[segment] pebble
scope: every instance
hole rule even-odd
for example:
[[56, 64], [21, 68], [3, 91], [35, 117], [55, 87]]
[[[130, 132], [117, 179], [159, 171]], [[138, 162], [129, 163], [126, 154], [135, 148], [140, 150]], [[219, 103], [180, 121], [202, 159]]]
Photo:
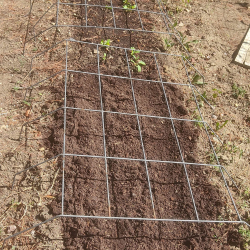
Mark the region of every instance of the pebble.
[[179, 24], [180, 27], [183, 27], [184, 25], [181, 21]]
[[8, 228], [8, 233], [11, 233], [15, 231], [17, 227], [14, 225], [10, 225]]
[[217, 116], [216, 115], [212, 115], [211, 117], [213, 120], [217, 120]]

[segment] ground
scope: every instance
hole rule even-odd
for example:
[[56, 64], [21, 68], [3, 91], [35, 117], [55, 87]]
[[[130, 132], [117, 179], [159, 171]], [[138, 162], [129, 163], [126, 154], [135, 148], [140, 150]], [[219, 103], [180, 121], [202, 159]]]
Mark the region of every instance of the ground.
[[[250, 185], [248, 180], [250, 172], [249, 166], [250, 158], [250, 118], [249, 114], [250, 96], [249, 80], [250, 76], [250, 70], [234, 64], [233, 60], [241, 42], [248, 29], [250, 11], [248, 1], [187, 1], [165, 1], [166, 10], [176, 30], [182, 33], [182, 40], [191, 55], [191, 63], [205, 76], [205, 82], [194, 81], [201, 94], [214, 106], [214, 111], [199, 97], [200, 107], [205, 119], [219, 136], [224, 144], [220, 143], [216, 136], [212, 136], [220, 162], [227, 170], [236, 182], [239, 190], [234, 187], [233, 183], [229, 179], [229, 185], [242, 218], [249, 223], [250, 217], [249, 213]], [[16, 173], [39, 162], [50, 154], [49, 145], [41, 140], [37, 143], [18, 140], [23, 123], [39, 114], [50, 111], [58, 107], [64, 98], [57, 93], [52, 106], [46, 102], [48, 93], [44, 92], [40, 98], [37, 107], [33, 105], [32, 110], [27, 102], [23, 102], [25, 93], [22, 89], [30, 85], [30, 53], [23, 55], [23, 49], [29, 15], [29, 2], [21, 0], [10, 3], [1, 0], [1, 40], [0, 57], [1, 63], [0, 96], [1, 100], [0, 109], [0, 192], [1, 196], [0, 217], [0, 235], [2, 239], [20, 230], [28, 227], [40, 221], [52, 217], [48, 204], [55, 201], [58, 191], [55, 180], [61, 175], [56, 161], [48, 162], [50, 168], [36, 170], [27, 174], [24, 181], [17, 176], [17, 185], [11, 190], [13, 178]], [[9, 243], [9, 248], [22, 243], [23, 249], [35, 249], [39, 248], [63, 249], [62, 228], [67, 226], [66, 222], [57, 220], [47, 224], [38, 231], [31, 230], [14, 243]], [[250, 241], [249, 230], [237, 226], [229, 229], [232, 243], [234, 239], [233, 234], [239, 232], [243, 239], [241, 245], [241, 249], [248, 248], [246, 244]], [[115, 230], [127, 232], [130, 225], [116, 225], [118, 229], [113, 225], [104, 225], [107, 231], [104, 235], [111, 234]], [[31, 134], [36, 138], [41, 138], [41, 128], [36, 125], [23, 131], [26, 136]], [[43, 12], [43, 8], [50, 5], [50, 1], [43, 1], [40, 8], [36, 7], [31, 17], [35, 19]], [[130, 137], [134, 130], [128, 127], [127, 136], [129, 142], [128, 147], [139, 142]], [[167, 51], [175, 51], [176, 44], [168, 39], [165, 43]], [[121, 153], [118, 140], [115, 145], [108, 146], [117, 154]], [[44, 133], [48, 133], [50, 120], [46, 119], [42, 125]], [[205, 160], [212, 164], [216, 163], [214, 157], [208, 153]], [[188, 113], [194, 119], [200, 119], [197, 111], [193, 110]], [[112, 96], [106, 98], [106, 105], [113, 109]], [[119, 200], [121, 207], [111, 208], [119, 214], [122, 210], [123, 203]], [[92, 221], [82, 222], [92, 226], [93, 230], [99, 227]], [[119, 186], [115, 177], [109, 176], [114, 178], [112, 184], [119, 191]], [[118, 97], [127, 100], [126, 110], [130, 103], [126, 95]], [[88, 242], [85, 248], [95, 246], [96, 242]], [[133, 172], [135, 166], [125, 165], [129, 170]], [[201, 143], [197, 150], [197, 155], [203, 150]], [[196, 244], [191, 241], [189, 246], [198, 249]], [[119, 137], [120, 132], [111, 130], [113, 134]], [[51, 238], [58, 239], [52, 243], [48, 237], [48, 232]], [[44, 43], [51, 37], [43, 35]], [[110, 93], [114, 93], [118, 90], [106, 89]], [[154, 225], [149, 225], [150, 230], [156, 230]], [[110, 172], [117, 163], [112, 162]], [[141, 110], [146, 107], [142, 100]], [[94, 150], [99, 150], [93, 145], [89, 146]], [[220, 248], [220, 239], [215, 247]], [[160, 231], [166, 233], [163, 225]], [[171, 67], [165, 64], [166, 71]], [[219, 236], [221, 230], [215, 229]], [[61, 64], [52, 65], [59, 68]], [[162, 124], [154, 124], [159, 128]], [[115, 197], [116, 190], [111, 193]], [[59, 81], [64, 76], [58, 76]], [[124, 122], [120, 120], [121, 128]], [[137, 167], [140, 173], [140, 163]], [[150, 244], [145, 241], [140, 244]], [[236, 249], [231, 243], [231, 249]], [[118, 107], [124, 109], [123, 104]], [[73, 172], [70, 177], [75, 178]], [[91, 213], [98, 212], [91, 209]], [[112, 126], [112, 118], [109, 125]], [[29, 245], [32, 241], [36, 243]], [[74, 209], [69, 206], [69, 210]], [[88, 232], [94, 234], [97, 232]]]

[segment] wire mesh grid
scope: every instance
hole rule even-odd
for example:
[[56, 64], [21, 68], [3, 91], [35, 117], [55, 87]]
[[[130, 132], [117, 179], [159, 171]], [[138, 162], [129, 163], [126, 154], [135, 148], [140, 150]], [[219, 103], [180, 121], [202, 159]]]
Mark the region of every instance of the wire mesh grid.
[[[38, 19], [33, 25], [29, 24], [26, 40], [25, 44], [30, 41], [36, 40], [38, 36], [53, 29], [66, 28], [76, 28], [99, 29], [108, 31], [134, 32], [146, 34], [157, 34], [165, 37], [167, 40], [176, 42], [180, 47], [182, 53], [189, 57], [190, 55], [183, 43], [180, 34], [175, 30], [174, 26], [164, 11], [161, 2], [157, 1], [153, 3], [151, 8], [142, 1], [135, 1], [135, 5], [129, 5], [128, 10], [125, 5], [118, 1], [103, 2], [103, 4], [97, 1], [85, 1], [85, 4], [80, 1], [70, 2], [58, 0], [48, 8]], [[52, 25], [48, 27], [48, 19], [53, 20]], [[32, 12], [33, 4], [31, 4], [30, 13]]]
[[[53, 114], [59, 110], [63, 110], [63, 146], [62, 153], [47, 160], [16, 173], [13, 182], [14, 187], [16, 176], [22, 173], [54, 159], [62, 156], [62, 187], [61, 214], [51, 218], [6, 238], [4, 242], [13, 237], [17, 236], [49, 221], [62, 217], [105, 219], [120, 219], [154, 221], [199, 222], [214, 223], [242, 223], [250, 226], [246, 222], [242, 220], [236, 206], [226, 180], [225, 173], [231, 178], [225, 168], [220, 164], [211, 140], [209, 130], [216, 135], [207, 122], [203, 121], [196, 94], [201, 95], [191, 81], [193, 77], [189, 75], [188, 67], [192, 67], [202, 78], [203, 76], [197, 70], [185, 57], [163, 53], [138, 50], [138, 52], [148, 54], [154, 62], [157, 74], [157, 78], [149, 80], [135, 74], [134, 66], [131, 62], [131, 49], [113, 46], [109, 46], [110, 49], [117, 50], [121, 50], [123, 54], [124, 62], [127, 66], [125, 75], [119, 74], [111, 74], [103, 69], [101, 64], [104, 45], [77, 41], [73, 39], [66, 39], [65, 56], [65, 67], [52, 75], [38, 81], [33, 85], [27, 89], [26, 93], [41, 85], [45, 81], [63, 72], [65, 73], [64, 94], [64, 105], [61, 107], [43, 116], [37, 118], [24, 124], [23, 127], [34, 121]], [[95, 159], [100, 159], [104, 161], [105, 171], [106, 199], [107, 213], [103, 215], [75, 214], [65, 212], [65, 175], [66, 161], [67, 157], [75, 157]], [[136, 9], [130, 9], [128, 13], [136, 13], [138, 20], [138, 27], [134, 28], [119, 27], [115, 13], [125, 8], [123, 6], [115, 5], [111, 0], [109, 5], [98, 5], [94, 2], [76, 3], [61, 2], [57, 1], [51, 8], [56, 7], [56, 23], [51, 27], [92, 27], [97, 28], [97, 25], [93, 25], [89, 19], [88, 10], [93, 8], [100, 9], [110, 13], [111, 17], [106, 26], [99, 25], [102, 28], [127, 30], [131, 31], [136, 30], [144, 32], [149, 32], [169, 34], [169, 26], [171, 22], [163, 10], [160, 2], [158, 2], [160, 12], [150, 11], [143, 9], [139, 9], [140, 3], [135, 1]], [[143, 164], [145, 173], [144, 177], [147, 185], [148, 195], [150, 201], [148, 205], [151, 211], [151, 217], [115, 215], [112, 209], [112, 198], [110, 193], [109, 162], [113, 160], [135, 162], [139, 162]], [[150, 173], [151, 164], [173, 164], [181, 167], [184, 172], [189, 193], [194, 212], [194, 217], [190, 218], [167, 218], [158, 214], [157, 210], [157, 206], [152, 189], [152, 177]], [[203, 167], [214, 167], [218, 168], [236, 214], [238, 219], [230, 220], [204, 219], [200, 217], [195, 198], [195, 193], [190, 181], [189, 172], [190, 166]], [[67, 146], [67, 112], [72, 111], [86, 112], [100, 115], [102, 139], [102, 146], [103, 152], [98, 154], [69, 153]], [[107, 148], [109, 141], [107, 138], [106, 115], [118, 115], [128, 120], [132, 117], [136, 122], [140, 148], [142, 153], [140, 157], [119, 156], [111, 155]], [[176, 145], [179, 156], [178, 160], [174, 159], [154, 158], [149, 154], [145, 141], [143, 118], [168, 121], [170, 129]], [[193, 124], [202, 124], [205, 132], [210, 149], [216, 160], [216, 164], [190, 161], [186, 160], [182, 145], [183, 140], [178, 132], [177, 122], [189, 122]], [[79, 74], [97, 77], [98, 92], [96, 94], [99, 98], [99, 108], [87, 108], [69, 105], [68, 96], [68, 88], [69, 74]], [[107, 110], [105, 102], [103, 98], [103, 79], [106, 77], [116, 80], [121, 79], [129, 82], [133, 105], [133, 111], [117, 111]], [[158, 84], [161, 88], [164, 98], [167, 114], [163, 115], [155, 114], [144, 114], [141, 110], [136, 96], [135, 85], [136, 82]], [[175, 85], [181, 88], [188, 87], [191, 91], [201, 118], [201, 120], [196, 120], [186, 117], [182, 118], [174, 116], [169, 94], [165, 85]], [[69, 62], [69, 43], [76, 43], [82, 46], [94, 46], [96, 51], [96, 71], [80, 70], [76, 70], [72, 68]], [[163, 73], [160, 58], [162, 56], [166, 56], [178, 59], [187, 79], [185, 83], [176, 82], [171, 79], [166, 79]], [[74, 24], [60, 24], [60, 9], [66, 6], [69, 7], [79, 7], [83, 9], [85, 14], [82, 16], [80, 25]], [[143, 21], [143, 15], [148, 13], [157, 15], [161, 20], [168, 32], [149, 30]], [[50, 9], [49, 8], [33, 27], [33, 32], [41, 20]], [[49, 49], [33, 58], [45, 54]], [[31, 39], [37, 36], [36, 33]], [[30, 65], [32, 70], [33, 64]]]
[[[62, 153], [52, 158], [16, 173], [15, 177], [20, 174], [58, 157], [62, 157], [62, 189], [61, 214], [31, 227], [5, 239], [7, 240], [40, 225], [57, 218], [62, 217], [105, 219], [117, 219], [140, 220], [190, 222], [225, 223], [243, 223], [249, 225], [242, 220], [236, 206], [226, 180], [225, 173], [230, 177], [225, 169], [219, 162], [208, 132], [209, 128], [205, 121], [174, 117], [173, 110], [169, 101], [169, 94], [166, 90], [165, 84], [176, 85], [181, 88], [185, 86], [191, 89], [195, 99], [197, 99], [193, 86], [189, 80], [185, 83], [164, 82], [161, 71], [162, 66], [160, 58], [161, 56], [177, 58], [182, 61], [182, 67], [187, 79], [189, 79], [186, 62], [182, 56], [175, 56], [164, 53], [144, 51], [139, 51], [143, 58], [143, 53], [147, 54], [154, 60], [157, 74], [157, 79], [148, 80], [137, 74], [131, 61], [131, 49], [112, 46], [108, 46], [109, 50], [118, 51], [122, 51], [124, 61], [127, 65], [127, 76], [122, 76], [115, 74], [111, 75], [103, 72], [101, 55], [106, 46], [99, 44], [89, 43], [73, 40], [75, 39], [67, 39], [65, 51], [66, 55], [64, 74], [65, 72], [64, 97], [64, 106], [45, 115], [51, 115], [59, 110], [63, 110], [63, 146]], [[103, 161], [105, 172], [105, 188], [103, 188], [106, 193], [106, 213], [93, 215], [89, 214], [73, 213], [69, 213], [65, 206], [65, 191], [68, 187], [67, 179], [65, 181], [65, 172], [67, 168], [67, 158], [75, 157], [99, 160]], [[110, 161], [117, 161], [119, 166], [123, 162], [137, 162], [143, 165], [145, 175], [142, 175], [147, 186], [147, 195], [150, 202], [146, 204], [151, 211], [151, 216], [143, 217], [132, 211], [128, 213], [115, 213], [112, 209], [112, 198], [113, 194], [110, 189], [109, 164]], [[190, 201], [193, 207], [193, 217], [184, 219], [171, 217], [167, 218], [159, 214], [155, 198], [152, 189], [152, 176], [149, 174], [153, 164], [173, 164], [177, 168], [181, 168], [184, 174], [186, 180], [186, 184], [190, 195]], [[235, 210], [238, 219], [234, 220], [213, 220], [200, 218], [199, 212], [202, 211], [197, 206], [194, 189], [190, 180], [189, 173], [192, 167], [218, 167], [221, 177]], [[84, 112], [92, 114], [98, 114], [100, 119], [98, 123], [101, 139], [94, 144], [103, 144], [99, 147], [104, 152], [96, 151], [91, 154], [78, 152], [72, 152], [67, 144], [70, 142], [68, 135], [68, 116], [71, 111], [78, 112]], [[206, 133], [211, 150], [217, 160], [217, 164], [211, 164], [200, 162], [190, 161], [185, 158], [182, 145], [183, 141], [179, 132], [178, 122], [189, 122], [193, 124], [202, 124]], [[129, 123], [134, 119], [138, 140], [133, 142], [140, 148], [141, 154], [134, 152], [128, 152], [126, 156], [112, 154], [108, 149], [111, 142], [108, 132], [108, 116], [119, 116], [123, 124]], [[84, 106], [70, 105], [69, 86], [70, 74], [79, 74], [89, 76], [95, 76], [97, 86], [99, 90], [94, 93], [99, 100], [99, 109], [84, 108]], [[129, 82], [134, 112], [127, 112], [107, 110], [104, 98], [104, 85], [103, 83], [106, 76], [116, 81], [120, 79], [125, 80]], [[149, 143], [146, 139], [145, 129], [148, 124], [143, 119], [157, 124], [156, 120], [161, 121], [167, 121], [169, 124], [158, 128], [157, 133], [161, 133], [161, 128], [171, 131], [172, 140], [168, 138], [168, 143], [174, 142], [177, 153], [179, 155], [178, 159], [162, 158], [155, 152], [150, 152], [148, 148]], [[159, 84], [164, 97], [166, 115], [157, 115], [141, 113], [140, 102], [138, 102], [135, 86], [136, 82], [148, 83], [147, 82]], [[79, 44], [83, 47], [90, 47], [96, 50], [96, 72], [76, 70], [71, 69], [71, 63], [69, 53], [70, 44]], [[38, 86], [36, 82], [31, 88]], [[90, 119], [85, 122], [91, 123], [91, 114]], [[28, 125], [33, 120], [23, 125]], [[95, 83], [89, 82], [92, 86]], [[196, 107], [199, 109], [198, 102]], [[34, 120], [42, 119], [39, 117]], [[89, 116], [85, 115], [85, 119]], [[118, 171], [119, 167], [115, 169]]]

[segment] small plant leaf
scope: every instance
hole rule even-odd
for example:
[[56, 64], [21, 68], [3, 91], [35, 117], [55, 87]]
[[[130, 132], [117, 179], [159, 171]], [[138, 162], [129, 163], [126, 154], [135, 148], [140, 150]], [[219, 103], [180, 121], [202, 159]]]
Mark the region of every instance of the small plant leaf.
[[147, 64], [141, 60], [137, 63], [140, 65], [146, 66], [145, 65]]
[[193, 84], [203, 85], [204, 83], [204, 82], [201, 76], [197, 74], [196, 74], [193, 79], [192, 81], [192, 85]]

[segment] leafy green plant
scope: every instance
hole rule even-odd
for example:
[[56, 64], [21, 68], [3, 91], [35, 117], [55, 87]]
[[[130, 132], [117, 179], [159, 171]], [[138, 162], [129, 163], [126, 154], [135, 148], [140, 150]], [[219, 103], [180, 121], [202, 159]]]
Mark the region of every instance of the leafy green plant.
[[[101, 45], [107, 46], [106, 47], [107, 52], [109, 49], [110, 43], [111, 45], [111, 40], [110, 39], [104, 40], [102, 38], [101, 43]], [[107, 58], [107, 53], [104, 53], [103, 57], [102, 58], [104, 62]]]
[[233, 97], [237, 99], [240, 95], [241, 96], [244, 97], [246, 93], [246, 89], [245, 91], [244, 89], [240, 87], [235, 84], [234, 83], [232, 87], [233, 93]]
[[129, 11], [130, 10], [136, 9], [136, 5], [134, 4], [132, 4], [128, 1], [130, 0], [123, 0], [123, 7], [124, 9]]
[[131, 47], [131, 58], [132, 56], [131, 62], [133, 62], [134, 66], [137, 68], [138, 72], [141, 72], [142, 68], [142, 66], [146, 66], [146, 63], [144, 61], [140, 60], [139, 56], [137, 56], [135, 55], [140, 53], [140, 51], [138, 51], [133, 47]]
[[110, 46], [111, 42], [110, 39], [104, 40], [102, 38], [101, 43], [101, 45], [108, 46]]

